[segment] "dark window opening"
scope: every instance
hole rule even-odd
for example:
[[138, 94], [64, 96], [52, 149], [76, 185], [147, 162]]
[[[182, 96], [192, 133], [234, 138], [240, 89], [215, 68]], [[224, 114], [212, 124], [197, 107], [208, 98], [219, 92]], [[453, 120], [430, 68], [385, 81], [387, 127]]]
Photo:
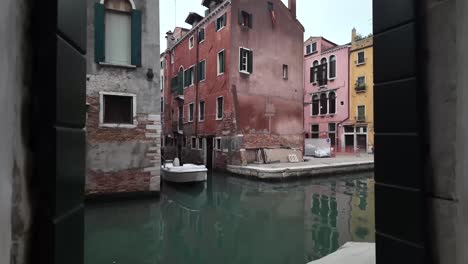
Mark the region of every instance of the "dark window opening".
[[327, 65], [327, 61], [325, 58], [321, 60], [321, 64], [317, 67], [319, 67], [318, 78], [318, 82], [319, 86], [323, 86], [327, 84]]
[[198, 33], [198, 43], [199, 43], [205, 40], [205, 30], [204, 28], [200, 28], [199, 32]]
[[358, 57], [357, 64], [361, 64], [365, 63], [365, 55], [364, 51], [362, 51], [358, 53]]
[[316, 125], [312, 125], [311, 128], [311, 138], [319, 138], [319, 126], [318, 124]]
[[225, 69], [225, 51], [222, 51], [218, 53], [218, 75], [224, 73]]
[[287, 80], [288, 78], [288, 65], [284, 64], [283, 65], [283, 79]]
[[311, 81], [309, 82], [313, 83], [316, 83], [318, 79], [319, 66], [319, 62], [318, 61], [314, 61], [313, 63], [313, 67], [311, 69], [311, 73], [310, 71], [311, 77], [310, 75]]
[[317, 95], [314, 95], [312, 98], [312, 115], [318, 115], [319, 113], [319, 99]]
[[336, 94], [334, 92], [330, 92], [329, 95], [329, 113], [331, 114], [335, 114], [336, 112]]
[[320, 114], [322, 115], [326, 115], [328, 111], [327, 106], [328, 103], [327, 96], [325, 93], [322, 93], [320, 96]]
[[206, 61], [201, 61], [200, 63], [199, 61], [198, 68], [198, 81], [202, 81], [206, 79]]
[[199, 149], [203, 149], [203, 138], [198, 138], [198, 147]]
[[189, 120], [187, 121], [191, 122], [193, 121], [194, 115], [194, 104], [192, 103], [190, 104], [189, 105]]
[[221, 139], [220, 138], [216, 138], [216, 145], [215, 143], [216, 147], [215, 145], [216, 150], [221, 150]]
[[252, 14], [249, 13], [245, 11], [240, 11], [239, 18], [239, 23], [240, 25], [248, 28], [252, 28]]
[[216, 118], [218, 119], [222, 119], [223, 117], [223, 97], [218, 97], [217, 100], [217, 105]]
[[199, 121], [204, 121], [205, 119], [205, 102], [203, 101], [202, 100], [199, 104]]
[[110, 124], [133, 124], [133, 98], [134, 97], [130, 96], [103, 95], [104, 115], [103, 122]]
[[329, 74], [329, 78], [331, 79], [336, 78], [336, 56], [332, 55], [333, 56], [330, 56]]
[[191, 147], [192, 149], [196, 149], [197, 148], [196, 143], [197, 145], [197, 139], [194, 137], [192, 137], [191, 140]]
[[357, 120], [360, 121], [365, 121], [365, 106], [358, 106], [358, 113]]

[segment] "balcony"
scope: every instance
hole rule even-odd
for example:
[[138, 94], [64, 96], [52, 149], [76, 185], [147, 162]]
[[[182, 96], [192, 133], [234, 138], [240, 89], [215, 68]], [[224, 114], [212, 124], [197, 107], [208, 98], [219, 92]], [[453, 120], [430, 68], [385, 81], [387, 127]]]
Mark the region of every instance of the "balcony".
[[356, 83], [355, 86], [355, 91], [359, 93], [367, 91], [366, 90], [366, 84], [364, 83]]
[[357, 123], [358, 122], [366, 122], [366, 116], [364, 115], [359, 115], [355, 117]]

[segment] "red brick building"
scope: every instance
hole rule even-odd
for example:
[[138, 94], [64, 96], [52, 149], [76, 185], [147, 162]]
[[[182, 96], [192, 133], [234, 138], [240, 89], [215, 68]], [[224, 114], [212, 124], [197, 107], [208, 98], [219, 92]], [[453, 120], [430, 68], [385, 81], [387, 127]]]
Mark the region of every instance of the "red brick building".
[[166, 59], [164, 74], [166, 83], [164, 92], [163, 149], [165, 159], [172, 159], [179, 155], [182, 162], [204, 164], [208, 166], [223, 169], [229, 164], [245, 164], [256, 161], [258, 149], [291, 149], [302, 150], [303, 146], [303, 38], [304, 28], [296, 18], [296, 0], [289, 0], [289, 9], [279, 0], [259, 0], [255, 1], [241, 0], [204, 0], [202, 4], [206, 7], [205, 17], [192, 12], [187, 16], [186, 23], [193, 25], [191, 29], [176, 28], [173, 32], [167, 32], [168, 48], [165, 53]]

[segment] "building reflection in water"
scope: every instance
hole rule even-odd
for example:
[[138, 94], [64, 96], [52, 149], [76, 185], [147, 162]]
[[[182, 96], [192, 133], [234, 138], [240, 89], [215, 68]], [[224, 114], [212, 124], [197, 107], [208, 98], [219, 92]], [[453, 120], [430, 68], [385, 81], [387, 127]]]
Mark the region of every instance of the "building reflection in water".
[[267, 263], [272, 264], [305, 263], [331, 253], [348, 241], [374, 241], [374, 196], [372, 175], [351, 176], [346, 178], [351, 180], [329, 179], [283, 183], [264, 183], [231, 177], [223, 174], [210, 177], [207, 184], [188, 186], [164, 185], [160, 199], [151, 201], [140, 201], [87, 206], [86, 214], [85, 251], [85, 264], [104, 263], [137, 263], [186, 264], [237, 263], [250, 264]]

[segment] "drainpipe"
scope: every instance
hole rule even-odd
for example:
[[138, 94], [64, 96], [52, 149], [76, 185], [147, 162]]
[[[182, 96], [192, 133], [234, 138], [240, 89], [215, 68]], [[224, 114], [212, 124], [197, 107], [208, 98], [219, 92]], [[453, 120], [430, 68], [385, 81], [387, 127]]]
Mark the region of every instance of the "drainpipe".
[[196, 71], [195, 76], [195, 88], [196, 92], [195, 105], [195, 111], [194, 116], [195, 120], [195, 136], [198, 136], [198, 132], [199, 108], [199, 75], [199, 70], [200, 72], [199, 65], [199, 41], [198, 39], [200, 27], [196, 30], [197, 37], [196, 40], [196, 62], [195, 67]]
[[[347, 104], [348, 110], [347, 117], [342, 121], [338, 123], [338, 127], [339, 129], [342, 124], [350, 119], [350, 98], [351, 94], [350, 89], [351, 91], [350, 82], [350, 62], [351, 58], [350, 49], [348, 51], [348, 66], [349, 64], [347, 71], [348, 69], [348, 89]], [[338, 146], [337, 141], [338, 141], [336, 137], [335, 139], [335, 146]], [[343, 134], [344, 132], [344, 127], [343, 129]], [[340, 143], [343, 144], [343, 142]]]

